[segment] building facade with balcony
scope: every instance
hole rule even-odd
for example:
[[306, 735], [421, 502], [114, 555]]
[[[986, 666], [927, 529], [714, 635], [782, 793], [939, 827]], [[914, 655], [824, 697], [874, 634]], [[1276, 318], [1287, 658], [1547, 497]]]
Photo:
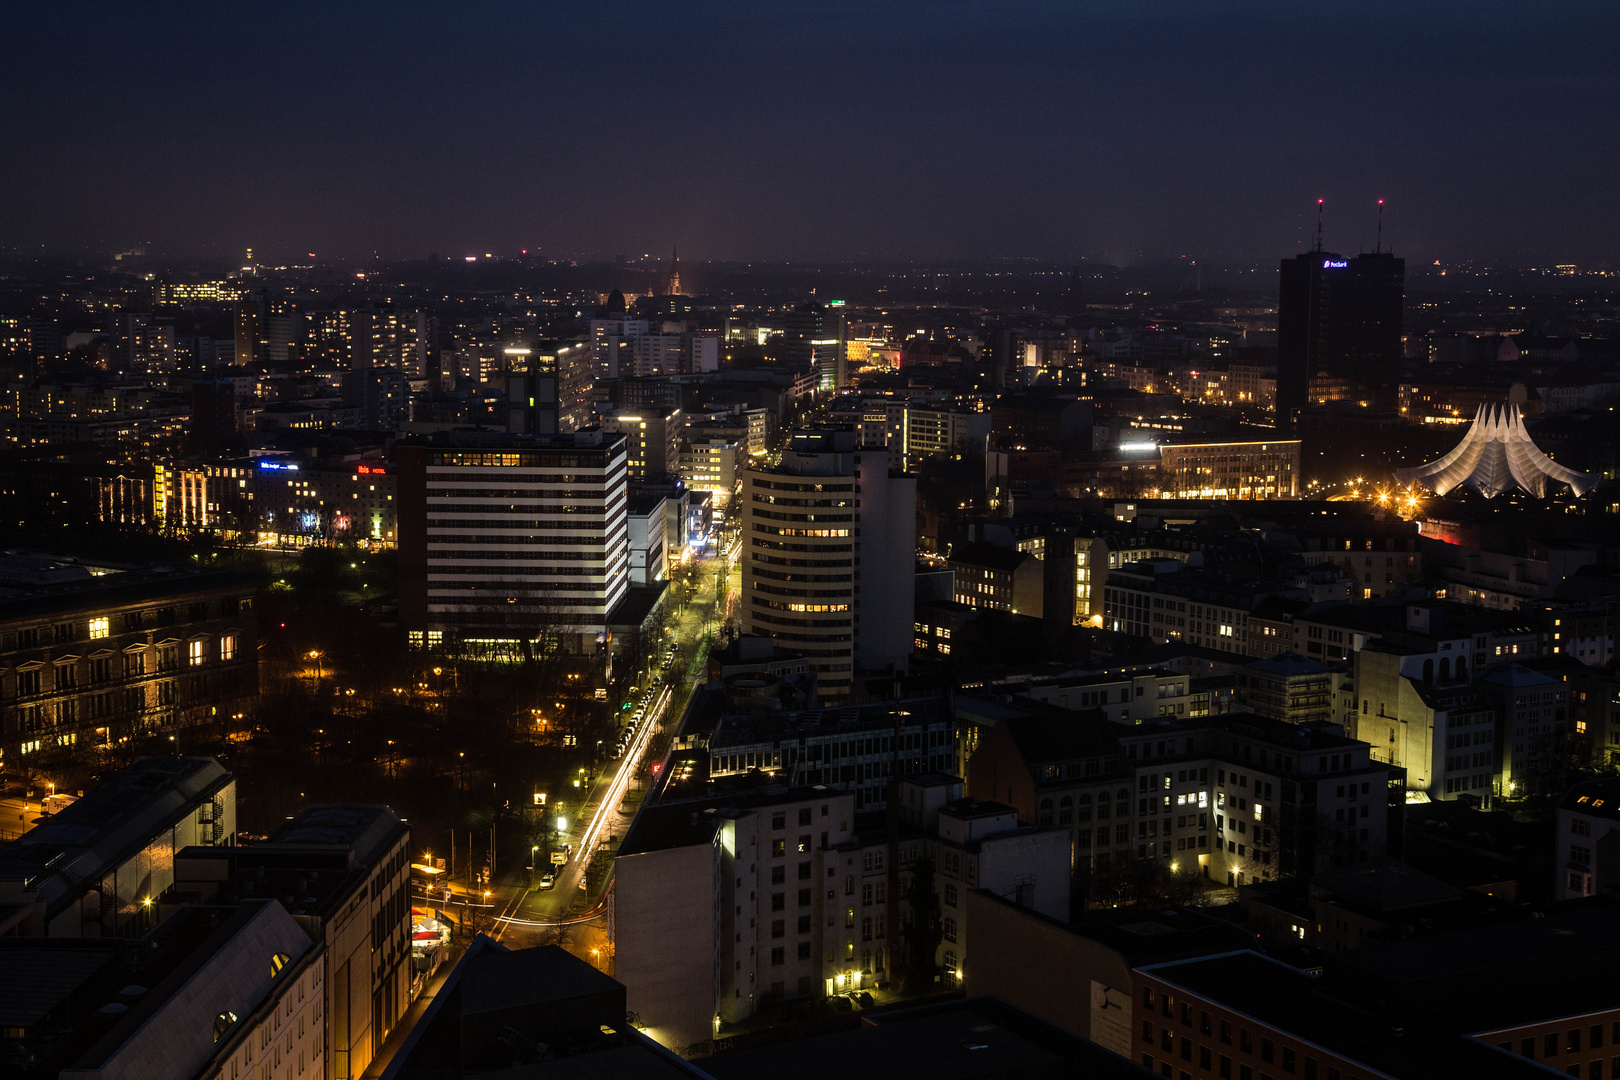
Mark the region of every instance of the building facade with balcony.
[[258, 666], [255, 583], [228, 573], [122, 569], [21, 555], [0, 558], [0, 585], [13, 593], [0, 606], [0, 761], [47, 760], [88, 754], [93, 750], [175, 730], [187, 724], [242, 715], [256, 697]]

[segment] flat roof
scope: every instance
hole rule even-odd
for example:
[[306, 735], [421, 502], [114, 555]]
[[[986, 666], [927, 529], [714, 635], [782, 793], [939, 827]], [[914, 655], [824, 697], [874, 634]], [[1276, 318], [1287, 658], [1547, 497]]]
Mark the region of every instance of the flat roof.
[[[900, 720], [908, 727], [940, 722], [948, 718], [946, 696], [937, 694], [851, 706], [773, 712], [765, 714], [729, 713], [721, 716], [715, 725], [710, 741], [711, 752], [721, 752], [732, 746], [746, 746], [789, 738], [811, 738], [866, 731], [891, 731]], [[897, 710], [908, 714], [898, 717]]]
[[852, 799], [852, 795], [826, 785], [789, 786], [769, 785], [747, 794], [729, 793], [719, 797], [709, 796], [643, 807], [632, 823], [616, 854], [621, 857], [712, 842], [717, 821], [728, 811], [759, 809], [775, 805], [839, 798]]
[[1607, 777], [1575, 785], [1560, 801], [1559, 809], [1590, 816], [1620, 819], [1620, 777]]
[[[65, 577], [47, 574], [37, 583], [28, 582], [22, 574], [0, 582], [0, 620], [43, 621], [50, 616], [71, 612], [92, 611], [176, 598], [214, 590], [256, 591], [258, 585], [249, 579], [229, 572], [208, 570], [178, 570], [165, 567], [149, 567], [96, 575]], [[59, 563], [68, 567], [81, 565], [76, 563]]]
[[92, 942], [89, 947], [29, 947], [19, 938], [24, 947], [12, 948], [0, 947], [0, 1028], [30, 1028], [73, 995], [98, 972], [116, 959], [119, 942]]
[[389, 807], [379, 804], [312, 804], [279, 828], [267, 841], [272, 845], [321, 846], [342, 848], [353, 853], [356, 865], [371, 865], [408, 826]]
[[[1448, 1075], [1485, 1080], [1548, 1076], [1547, 1068], [1472, 1038], [1467, 1024], [1422, 1022], [1422, 1018], [1400, 1014], [1381, 1015], [1364, 1002], [1336, 994], [1332, 982], [1250, 951], [1141, 967], [1142, 974], [1190, 992], [1338, 1056], [1371, 1067], [1393, 1077], [1429, 1078]], [[1392, 946], [1374, 946], [1352, 953], [1412, 945], [1404, 940]], [[1543, 1018], [1542, 1010], [1523, 1015], [1526, 1021]], [[1454, 985], [1449, 996], [1459, 997]]]
[[832, 1072], [844, 1080], [891, 1080], [896, 1077], [928, 1077], [932, 1080], [965, 1080], [969, 1078], [1044, 1075], [1056, 1078], [1063, 1075], [1062, 1057], [965, 1008], [919, 1018], [719, 1054], [701, 1060], [700, 1066], [717, 1080], [754, 1080], [767, 1075], [775, 1080], [823, 1080]]
[[471, 958], [461, 986], [461, 1011], [464, 1016], [502, 1011], [514, 1007], [572, 999], [584, 995], [623, 992], [622, 984], [555, 944], [513, 951], [485, 951]]

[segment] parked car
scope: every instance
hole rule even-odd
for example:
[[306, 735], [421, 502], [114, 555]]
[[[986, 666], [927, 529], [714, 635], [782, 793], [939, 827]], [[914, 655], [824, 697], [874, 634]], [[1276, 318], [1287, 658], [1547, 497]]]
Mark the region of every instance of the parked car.
[[539, 881], [538, 888], [542, 890], [549, 890], [555, 887], [555, 872], [551, 870], [547, 870], [542, 876]]
[[873, 997], [870, 992], [864, 990], [855, 995], [856, 999], [862, 1007], [868, 1009], [873, 1007], [875, 1003]]

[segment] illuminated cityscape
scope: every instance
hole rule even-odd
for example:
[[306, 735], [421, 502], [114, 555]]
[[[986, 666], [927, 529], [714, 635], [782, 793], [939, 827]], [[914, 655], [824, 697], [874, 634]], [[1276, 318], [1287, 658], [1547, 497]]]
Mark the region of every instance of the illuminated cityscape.
[[947, 1079], [1428, 1080], [1435, 1077], [1620, 1079], [1620, 397], [1620, 204], [1615, 204], [1618, 10], [1596, 5], [1405, 6], [1015, 5], [523, 5], [17, 11], [0, 43], [11, 110], [0, 235], [0, 1079], [145, 1080]]

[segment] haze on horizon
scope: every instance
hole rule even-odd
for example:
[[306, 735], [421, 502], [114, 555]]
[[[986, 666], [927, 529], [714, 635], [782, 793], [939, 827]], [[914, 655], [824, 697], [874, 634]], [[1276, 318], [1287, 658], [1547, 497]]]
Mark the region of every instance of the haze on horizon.
[[1268, 262], [1312, 243], [1317, 197], [1328, 199], [1326, 244], [1348, 252], [1373, 246], [1376, 199], [1388, 199], [1384, 242], [1410, 258], [1591, 262], [1614, 258], [1620, 231], [1613, 179], [1620, 172], [1618, 7], [1610, 3], [1131, 3], [816, 3], [667, 5], [634, 0], [579, 9], [496, 0], [487, 3], [117, 7], [40, 5], [12, 11], [0, 58], [9, 139], [0, 161], [0, 246], [55, 249], [148, 242], [167, 252], [222, 256], [250, 245], [272, 260], [315, 251], [325, 256], [407, 258], [529, 248], [560, 256], [681, 252], [689, 260], [1091, 258], [1127, 265], [1191, 256], [1210, 263]]

